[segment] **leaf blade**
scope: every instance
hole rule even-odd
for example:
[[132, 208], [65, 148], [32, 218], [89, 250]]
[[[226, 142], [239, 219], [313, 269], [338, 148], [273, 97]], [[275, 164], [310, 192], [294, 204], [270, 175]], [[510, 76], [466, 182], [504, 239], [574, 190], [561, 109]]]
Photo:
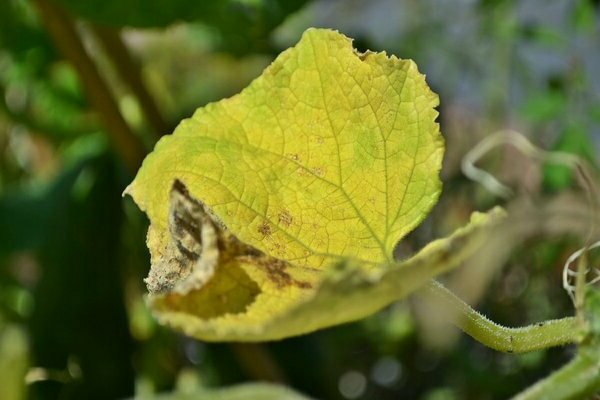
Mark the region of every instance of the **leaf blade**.
[[[390, 260], [395, 243], [422, 220], [439, 196], [441, 186], [437, 173], [441, 166], [443, 143], [435, 120], [437, 100], [412, 62], [370, 53], [364, 59], [352, 49], [350, 40], [334, 31], [310, 29], [297, 46], [284, 52], [264, 73], [239, 95], [197, 110], [191, 119], [184, 120], [173, 135], [163, 138], [144, 164], [130, 190], [137, 203], [146, 210], [152, 223], [163, 230], [167, 219], [167, 197], [173, 176], [177, 176], [188, 185], [192, 194], [207, 204], [242, 241], [282, 259], [302, 258], [308, 250], [309, 265], [322, 265], [327, 258], [353, 257], [373, 263]], [[330, 82], [322, 95], [317, 94], [324, 79], [318, 77], [317, 69], [326, 70], [321, 61], [315, 64], [313, 53], [324, 55], [331, 67], [325, 73], [329, 78], [340, 74], [339, 63], [345, 62], [354, 74], [353, 80], [383, 78], [382, 69], [394, 75], [392, 79], [399, 88], [383, 83], [373, 83], [374, 100], [381, 114], [379, 119], [364, 114], [361, 99], [346, 98], [345, 110], [327, 104], [342, 95], [336, 81]], [[382, 154], [383, 148], [377, 141], [382, 131], [391, 136], [389, 154]], [[295, 203], [300, 215], [290, 215], [293, 221], [285, 223], [286, 205]], [[352, 237], [340, 245], [329, 246], [338, 236]], [[324, 219], [334, 222], [336, 230], [318, 222]], [[383, 127], [368, 130], [368, 123], [378, 125], [381, 119]], [[347, 119], [354, 119], [357, 126], [347, 127]], [[299, 98], [289, 95], [295, 91], [305, 93]], [[420, 132], [417, 127], [420, 123], [427, 126]], [[417, 82], [412, 86], [405, 86], [408, 80]], [[270, 227], [260, 230], [261, 223], [266, 223]], [[376, 94], [383, 91], [389, 92], [387, 97]], [[289, 122], [285, 127], [276, 119]], [[306, 65], [287, 72], [298, 64]], [[353, 95], [359, 89], [351, 85]], [[422, 110], [421, 119], [415, 110]], [[312, 102], [313, 109], [304, 105]], [[269, 110], [278, 106], [277, 113]]]
[[[380, 271], [390, 265], [394, 244], [422, 221], [438, 198], [442, 186], [438, 176], [443, 154], [443, 141], [436, 122], [438, 98], [429, 88], [413, 62], [380, 53], [358, 53], [352, 47], [351, 40], [335, 31], [309, 28], [296, 46], [283, 52], [260, 76], [238, 95], [198, 109], [190, 119], [182, 121], [173, 135], [164, 137], [148, 157], [127, 191], [147, 214], [151, 223], [148, 240], [153, 266], [174, 260], [166, 249], [175, 249], [169, 215], [169, 193], [174, 181], [182, 182], [189, 192], [192, 204], [197, 200], [220, 224], [255, 255], [222, 253], [221, 262], [210, 281], [201, 288], [178, 293], [151, 294], [149, 303], [160, 320], [168, 312], [184, 316], [187, 323], [168, 323], [197, 337], [214, 340], [264, 340], [294, 335], [364, 316], [364, 312], [353, 313], [341, 319], [325, 314], [319, 325], [308, 329], [300, 321], [291, 329], [281, 326], [269, 327], [270, 321], [315, 295], [324, 277], [323, 272], [349, 259], [361, 270]], [[197, 318], [205, 329], [192, 329], [186, 324]], [[227, 334], [228, 325], [239, 334]]]
[[[184, 332], [188, 335], [210, 341], [256, 341], [275, 340], [307, 333], [326, 327], [361, 319], [409, 295], [435, 276], [453, 269], [474, 253], [487, 237], [490, 230], [504, 218], [505, 214], [503, 210], [496, 208], [487, 213], [474, 213], [469, 224], [459, 229], [448, 237], [432, 242], [411, 258], [401, 262], [382, 264], [367, 271], [355, 260], [346, 260], [323, 277], [318, 286], [301, 297], [290, 296], [287, 302], [279, 303], [277, 307], [266, 306], [264, 302], [270, 300], [269, 295], [257, 298], [248, 311], [241, 316], [229, 314], [214, 320], [197, 318], [188, 312], [179, 312], [164, 296], [153, 296], [149, 298], [149, 304], [158, 320], [163, 324]], [[262, 310], [269, 310], [269, 318], [261, 318]]]

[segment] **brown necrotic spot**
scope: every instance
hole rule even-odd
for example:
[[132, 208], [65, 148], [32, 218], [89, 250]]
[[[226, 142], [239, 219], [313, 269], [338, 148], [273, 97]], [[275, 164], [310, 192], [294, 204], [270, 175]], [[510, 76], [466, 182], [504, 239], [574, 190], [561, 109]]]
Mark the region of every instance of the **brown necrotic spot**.
[[303, 281], [294, 279], [294, 285], [302, 289], [308, 289], [312, 288], [312, 284], [306, 281]]
[[286, 227], [290, 226], [293, 220], [293, 219], [288, 210], [284, 209], [278, 213], [278, 221], [280, 225]]
[[270, 236], [272, 232], [271, 231], [271, 227], [268, 223], [264, 222], [261, 222], [258, 227], [257, 230], [257, 232], [261, 234], [263, 237]]
[[205, 215], [201, 203], [191, 196], [183, 183], [179, 180], [175, 180], [170, 191], [169, 204], [169, 231], [174, 242], [183, 255], [192, 259], [197, 259], [202, 251], [201, 228], [201, 218]]
[[176, 179], [173, 183], [169, 195], [168, 227], [169, 239], [159, 256], [153, 259], [152, 268], [146, 281], [150, 293], [162, 293], [170, 291], [180, 282], [184, 281], [191, 273], [200, 260], [205, 249], [202, 239], [203, 224], [212, 222], [206, 220], [206, 214], [202, 204], [196, 199], [192, 197], [186, 187], [181, 181]]
[[285, 263], [279, 260], [268, 260], [261, 264], [264, 268], [266, 272], [269, 279], [276, 284], [279, 288], [288, 286], [292, 285], [293, 281], [292, 277], [285, 271]]
[[262, 269], [265, 273], [267, 278], [276, 285], [280, 289], [285, 287], [294, 286], [303, 289], [310, 289], [312, 286], [309, 282], [296, 279], [291, 276], [286, 270], [289, 266], [287, 262], [267, 256], [257, 257], [249, 257], [245, 256], [238, 259], [253, 264]]

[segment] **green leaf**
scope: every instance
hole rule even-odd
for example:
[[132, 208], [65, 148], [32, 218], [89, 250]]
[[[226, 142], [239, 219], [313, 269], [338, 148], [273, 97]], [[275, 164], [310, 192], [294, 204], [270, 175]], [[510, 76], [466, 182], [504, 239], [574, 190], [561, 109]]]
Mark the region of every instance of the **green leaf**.
[[585, 314], [587, 323], [589, 324], [590, 330], [596, 337], [600, 339], [600, 290], [593, 288], [588, 288], [586, 292], [585, 299]]
[[593, 34], [596, 23], [595, 24], [596, 17], [595, 2], [588, 0], [576, 0], [574, 6], [572, 16], [572, 22], [575, 28], [583, 33]]
[[562, 92], [553, 90], [543, 92], [534, 94], [527, 98], [521, 110], [521, 115], [530, 121], [539, 123], [551, 120], [562, 113], [566, 104], [566, 98]]
[[[66, 369], [70, 359], [76, 360], [85, 379], [53, 384], [50, 393], [69, 392], [73, 398], [122, 398], [130, 392], [133, 379], [133, 368], [130, 362], [133, 348], [123, 297], [122, 280], [123, 272], [119, 258], [121, 241], [119, 236], [123, 220], [122, 203], [116, 194], [123, 187], [122, 172], [111, 154], [93, 154], [64, 170], [47, 188], [33, 192], [17, 192], [5, 195], [0, 201], [0, 257], [16, 251], [33, 250], [40, 274], [32, 291], [34, 308], [27, 319], [28, 336], [33, 344], [31, 354], [37, 367], [60, 371]], [[12, 396], [4, 396], [0, 388], [0, 399], [12, 399]], [[35, 384], [31, 389], [37, 393], [40, 386]], [[3, 299], [9, 293], [1, 293], [0, 307]], [[2, 387], [5, 375], [0, 371]]]
[[21, 328], [14, 324], [5, 324], [0, 315], [0, 375], [2, 378], [2, 383], [0, 386], [0, 398], [5, 399], [22, 400], [26, 398], [27, 388], [25, 382], [25, 378], [29, 365], [29, 360], [27, 338], [25, 333]]
[[182, 21], [197, 21], [216, 30], [218, 34], [218, 48], [237, 54], [246, 54], [252, 52], [264, 52], [270, 50], [269, 35], [290, 14], [300, 9], [309, 0], [148, 0], [144, 1], [130, 0], [107, 0], [99, 2], [92, 0], [57, 0], [65, 7], [73, 13], [86, 19], [103, 25], [114, 26], [159, 27]]
[[[357, 53], [347, 37], [330, 30], [309, 29], [295, 47], [284, 52], [243, 93], [197, 110], [191, 119], [184, 120], [172, 135], [161, 139], [127, 190], [151, 221], [148, 240], [153, 265], [147, 281], [151, 294], [148, 301], [158, 319], [196, 337], [208, 340], [265, 340], [286, 337], [361, 318], [410, 293], [438, 273], [454, 265], [447, 247], [460, 254], [462, 233], [432, 247], [405, 263], [393, 264], [392, 253], [397, 242], [420, 223], [437, 200], [441, 187], [438, 175], [443, 154], [443, 142], [436, 123], [438, 98], [429, 88], [413, 62], [380, 53]], [[465, 229], [477, 231], [484, 221]]]
[[189, 393], [179, 393], [165, 394], [148, 397], [144, 396], [139, 399], [145, 400], [220, 400], [224, 399], [231, 400], [309, 400], [309, 398], [301, 395], [285, 387], [279, 385], [264, 383], [247, 383], [225, 388], [200, 390]]
[[[564, 130], [560, 135], [553, 146], [551, 151], [557, 151], [570, 153], [578, 156], [594, 165], [595, 159], [593, 152], [594, 145], [585, 130], [581, 126], [573, 125]], [[544, 187], [556, 191], [564, 189], [570, 185], [573, 179], [574, 171], [570, 167], [553, 163], [546, 163], [543, 168], [543, 177]]]

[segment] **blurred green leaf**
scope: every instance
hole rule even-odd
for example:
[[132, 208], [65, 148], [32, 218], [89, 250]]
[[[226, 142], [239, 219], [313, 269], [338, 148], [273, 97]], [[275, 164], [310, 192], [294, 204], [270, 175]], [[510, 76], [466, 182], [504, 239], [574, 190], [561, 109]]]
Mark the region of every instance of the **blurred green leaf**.
[[21, 328], [13, 324], [5, 324], [0, 318], [0, 375], [1, 379], [0, 390], [0, 399], [23, 400], [26, 398], [26, 391], [25, 377], [28, 367], [28, 350], [27, 337]]
[[[81, 161], [61, 174], [49, 188], [29, 193], [25, 192], [6, 195], [0, 200], [0, 218], [2, 225], [0, 232], [0, 254], [31, 248], [37, 255], [40, 277], [33, 290], [34, 306], [28, 323], [32, 341], [32, 358], [36, 366], [68, 376], [62, 382], [54, 381], [39, 382], [31, 387], [35, 397], [55, 398], [59, 395], [64, 398], [115, 398], [130, 395], [133, 391], [133, 369], [131, 363], [132, 344], [123, 299], [119, 254], [120, 241], [119, 236], [123, 216], [120, 195], [126, 179], [111, 154], [95, 155]], [[73, 369], [82, 373], [72, 374]]]
[[596, 122], [600, 122], [600, 104], [596, 104], [591, 106], [590, 105], [589, 114], [591, 119]]
[[596, 16], [593, 2], [589, 0], [578, 0], [574, 2], [575, 4], [572, 16], [572, 21], [575, 28], [583, 32], [592, 33], [594, 30]]
[[30, 3], [23, 0], [6, 0], [0, 13], [0, 61], [0, 107], [0, 114], [7, 117], [12, 123], [23, 125], [33, 132], [40, 133], [56, 141], [60, 141], [97, 130], [97, 122], [87, 114], [87, 104], [80, 89], [78, 80], [72, 67], [66, 63], [62, 63], [49, 39], [39, 24]]
[[309, 0], [205, 0], [201, 1], [191, 0], [108, 0], [100, 2], [92, 0], [58, 0], [62, 5], [75, 14], [88, 20], [102, 25], [115, 26], [161, 27], [180, 21], [198, 21], [218, 31], [220, 38], [217, 48], [237, 54], [246, 54], [254, 52], [266, 52], [270, 51], [269, 35], [287, 16], [301, 8]]
[[590, 326], [591, 330], [596, 336], [600, 336], [600, 290], [592, 288], [588, 288], [585, 298], [585, 310], [586, 318]]
[[553, 27], [543, 26], [539, 26], [532, 30], [532, 38], [536, 43], [541, 44], [550, 48], [562, 48], [565, 44], [565, 37]]
[[226, 388], [214, 389], [206, 389], [188, 393], [181, 392], [179, 393], [164, 394], [152, 396], [142, 396], [134, 398], [137, 400], [230, 400], [308, 400], [310, 399], [283, 386], [265, 383], [247, 383]]
[[126, 396], [133, 392], [133, 368], [131, 361], [133, 346], [123, 299], [122, 272], [119, 260], [120, 232], [123, 216], [120, 194], [124, 176], [111, 154], [102, 154], [82, 161], [68, 173], [69, 180], [60, 180], [62, 202], [55, 202], [51, 215], [46, 225], [47, 232], [38, 251], [41, 270], [41, 277], [34, 290], [35, 307], [31, 316], [30, 325], [36, 366], [56, 370], [72, 370], [69, 364], [75, 364], [81, 373], [65, 384], [46, 387], [35, 386], [39, 390], [55, 390], [64, 398], [117, 398]]
[[[573, 125], [562, 132], [552, 148], [553, 151], [558, 151], [565, 152], [577, 155], [594, 164], [595, 157], [593, 152], [594, 146], [586, 132], [583, 128], [577, 125]], [[552, 163], [546, 163], [543, 168], [543, 183], [544, 187], [553, 191], [557, 191], [566, 188], [571, 184], [573, 177], [573, 170], [568, 166]]]
[[526, 99], [521, 109], [521, 115], [526, 119], [532, 122], [544, 122], [556, 118], [563, 111], [566, 104], [566, 99], [563, 93], [555, 90], [547, 91], [536, 93]]
[[30, 67], [38, 67], [56, 56], [54, 49], [44, 32], [36, 22], [33, 11], [26, 0], [3, 0], [0, 15], [0, 49], [4, 49], [9, 51], [20, 60], [25, 60], [29, 63]]

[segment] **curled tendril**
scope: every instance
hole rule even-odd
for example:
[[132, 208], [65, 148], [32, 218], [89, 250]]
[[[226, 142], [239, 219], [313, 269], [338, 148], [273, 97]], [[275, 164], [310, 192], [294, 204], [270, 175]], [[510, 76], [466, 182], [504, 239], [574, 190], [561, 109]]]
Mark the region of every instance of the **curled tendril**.
[[463, 173], [470, 179], [480, 184], [489, 191], [505, 199], [510, 198], [514, 194], [512, 189], [502, 183], [490, 173], [475, 166], [475, 163], [488, 153], [495, 148], [505, 144], [511, 145], [528, 157], [541, 161], [564, 165], [570, 168], [575, 169], [584, 162], [580, 157], [566, 152], [554, 151], [546, 151], [535, 146], [520, 133], [512, 130], [501, 130], [490, 135], [475, 146], [463, 157], [461, 167]]
[[[474, 165], [479, 160], [493, 149], [506, 144], [511, 145], [528, 157], [540, 161], [563, 165], [579, 173], [580, 177], [580, 184], [588, 196], [590, 214], [595, 215], [600, 212], [595, 187], [589, 177], [589, 169], [585, 160], [573, 154], [557, 151], [546, 151], [535, 146], [521, 133], [511, 130], [502, 130], [492, 134], [473, 147], [462, 159], [461, 169], [465, 176], [474, 181], [479, 183], [489, 191], [502, 198], [507, 199], [514, 195], [514, 191], [502, 183], [490, 173]], [[572, 254], [567, 260], [563, 269], [562, 279], [563, 287], [576, 307], [577, 292], [582, 289], [578, 285], [590, 285], [600, 282], [600, 268], [571, 269], [572, 263], [589, 250], [600, 247], [600, 241], [590, 244], [596, 228], [592, 217], [585, 246]], [[576, 276], [583, 274], [584, 279], [578, 280]], [[588, 282], [587, 277], [591, 272], [592, 276]]]
[[[563, 268], [562, 279], [563, 287], [575, 305], [576, 280], [574, 283], [574, 281], [579, 273], [579, 271], [571, 269], [571, 267], [576, 260], [584, 253], [592, 249], [600, 247], [600, 240], [591, 245], [582, 248], [573, 253], [567, 260]], [[592, 285], [600, 281], [600, 268], [587, 268], [582, 272], [586, 275], [591, 272], [594, 276], [585, 284]]]

